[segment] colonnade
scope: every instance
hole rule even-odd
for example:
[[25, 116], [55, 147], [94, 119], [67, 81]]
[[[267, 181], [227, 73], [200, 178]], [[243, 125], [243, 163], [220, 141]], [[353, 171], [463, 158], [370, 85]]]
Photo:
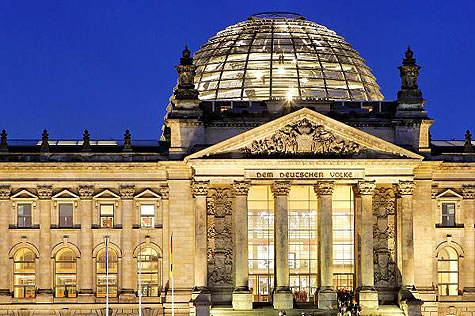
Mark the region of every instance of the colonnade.
[[[359, 245], [359, 255], [355, 257], [357, 270], [356, 285], [361, 307], [370, 309], [378, 307], [378, 294], [374, 287], [373, 246], [373, 210], [372, 203], [374, 190], [376, 186], [375, 181], [357, 181], [355, 188], [358, 200], [356, 211], [356, 232]], [[249, 274], [248, 261], [248, 194], [251, 183], [248, 179], [233, 182], [234, 198], [233, 223], [234, 239], [234, 260], [233, 265], [234, 275], [233, 309], [238, 310], [245, 310], [252, 309], [252, 294], [248, 287]], [[277, 180], [272, 183], [274, 199], [275, 286], [273, 300], [274, 309], [293, 309], [293, 300], [290, 285], [288, 254], [289, 250], [288, 229], [288, 196], [291, 186], [291, 180]], [[333, 284], [333, 248], [332, 197], [335, 181], [318, 181], [313, 186], [318, 198], [319, 273], [318, 307], [322, 309], [335, 309], [337, 302], [337, 297]], [[401, 214], [402, 248], [402, 289], [414, 289], [414, 257], [412, 215], [412, 196], [414, 189], [414, 181], [401, 181], [394, 186], [401, 200], [399, 213]], [[195, 280], [196, 288], [205, 289], [207, 277], [206, 246], [206, 194], [210, 181], [194, 181], [192, 185], [195, 202], [195, 227], [196, 231], [195, 246]]]

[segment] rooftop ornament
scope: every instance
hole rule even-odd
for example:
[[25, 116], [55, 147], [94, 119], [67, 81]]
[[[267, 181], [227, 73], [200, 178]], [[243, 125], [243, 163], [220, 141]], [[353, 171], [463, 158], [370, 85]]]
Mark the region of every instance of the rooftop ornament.
[[0, 152], [7, 152], [8, 150], [7, 137], [7, 133], [5, 129], [3, 129], [1, 133], [0, 146]]
[[131, 133], [128, 129], [125, 131], [124, 138], [124, 143], [123, 150], [124, 152], [128, 152], [132, 151], [131, 138]]
[[91, 151], [90, 142], [90, 135], [87, 129], [85, 129], [83, 135], [83, 142], [82, 149], [80, 149], [84, 152], [89, 152]]
[[197, 100], [199, 92], [195, 88], [194, 82], [195, 72], [196, 66], [193, 65], [193, 59], [191, 56], [191, 52], [186, 45], [182, 53], [182, 57], [180, 59], [180, 64], [174, 68], [177, 70], [177, 76], [178, 86], [174, 93], [175, 99], [180, 100]]
[[398, 92], [398, 100], [400, 103], [411, 104], [423, 104], [422, 93], [418, 87], [418, 81], [419, 71], [421, 67], [416, 64], [416, 60], [413, 52], [408, 45], [401, 67], [400, 65], [398, 68], [400, 72], [401, 82], [401, 88]]
[[40, 152], [45, 153], [45, 152], [49, 152], [49, 135], [47, 129], [44, 129], [42, 133], [42, 138]]
[[258, 13], [253, 15], [248, 18], [249, 20], [264, 19], [291, 19], [306, 20], [306, 18], [300, 14], [288, 12], [261, 12], [263, 13]]
[[468, 129], [465, 134], [465, 138], [464, 151], [466, 153], [474, 153], [474, 149], [472, 143], [472, 136], [470, 131]]

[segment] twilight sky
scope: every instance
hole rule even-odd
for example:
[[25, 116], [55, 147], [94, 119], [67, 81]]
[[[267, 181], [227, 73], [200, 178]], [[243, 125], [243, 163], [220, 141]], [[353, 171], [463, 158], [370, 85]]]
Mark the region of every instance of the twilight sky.
[[422, 66], [419, 85], [427, 102], [426, 109], [435, 122], [431, 130], [434, 139], [462, 139], [466, 129], [471, 129], [475, 135], [475, 2], [471, 0], [456, 1], [406, 0], [392, 1], [336, 0], [330, 1], [308, 0], [234, 0], [175, 1], [161, 0], [0, 0], [0, 128], [7, 129], [10, 139], [25, 139], [40, 138], [42, 129], [47, 128], [52, 139], [80, 139], [85, 128], [89, 129], [92, 139], [121, 139], [126, 128], [130, 129], [134, 139], [158, 139], [166, 106], [176, 80], [175, 66], [186, 43], [195, 51], [217, 32], [256, 13], [271, 11], [296, 12], [335, 31], [346, 39], [364, 58], [376, 77], [386, 100], [394, 100], [400, 84], [398, 68], [408, 43], [412, 47], [418, 64]]

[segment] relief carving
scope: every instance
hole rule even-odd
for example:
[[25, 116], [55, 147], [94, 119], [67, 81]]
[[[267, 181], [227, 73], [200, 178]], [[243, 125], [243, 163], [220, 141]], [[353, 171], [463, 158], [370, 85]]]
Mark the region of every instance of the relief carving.
[[210, 287], [223, 286], [228, 286], [232, 287], [232, 271], [233, 243], [232, 220], [232, 192], [231, 188], [209, 188], [210, 195], [207, 200], [207, 217], [208, 223], [207, 234], [208, 284]]
[[374, 279], [376, 287], [396, 287], [397, 284], [396, 279], [396, 218], [396, 202], [393, 189], [389, 188], [377, 188], [374, 190], [373, 203], [373, 231], [374, 253]]
[[246, 155], [272, 156], [293, 155], [302, 156], [311, 154], [325, 156], [356, 156], [362, 153], [363, 149], [358, 143], [349, 140], [345, 140], [329, 131], [322, 125], [318, 125], [305, 118], [296, 122], [285, 126], [271, 136], [263, 139], [253, 141], [250, 145], [242, 149]]

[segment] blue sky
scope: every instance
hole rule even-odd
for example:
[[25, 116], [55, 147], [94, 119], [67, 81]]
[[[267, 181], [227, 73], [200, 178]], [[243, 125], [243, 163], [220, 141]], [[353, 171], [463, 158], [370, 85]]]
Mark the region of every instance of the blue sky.
[[462, 139], [466, 129], [471, 129], [475, 135], [475, 18], [475, 3], [471, 1], [344, 1], [289, 1], [285, 0], [265, 1], [222, 1], [74, 0], [0, 0], [0, 128], [6, 128], [11, 139], [39, 138], [44, 127], [49, 130], [51, 138], [80, 139], [84, 129], [88, 128], [93, 139], [121, 139], [126, 128], [130, 129], [134, 139], [158, 139], [167, 103], [176, 80], [175, 66], [186, 43], [193, 52], [218, 31], [255, 13], [269, 11], [283, 11], [300, 13], [309, 19], [333, 29], [354, 46], [372, 69], [387, 100], [395, 99], [400, 83], [398, 68], [408, 43], [413, 48], [418, 64], [422, 66], [419, 85], [427, 101], [426, 108], [436, 124], [431, 128], [433, 139]]

